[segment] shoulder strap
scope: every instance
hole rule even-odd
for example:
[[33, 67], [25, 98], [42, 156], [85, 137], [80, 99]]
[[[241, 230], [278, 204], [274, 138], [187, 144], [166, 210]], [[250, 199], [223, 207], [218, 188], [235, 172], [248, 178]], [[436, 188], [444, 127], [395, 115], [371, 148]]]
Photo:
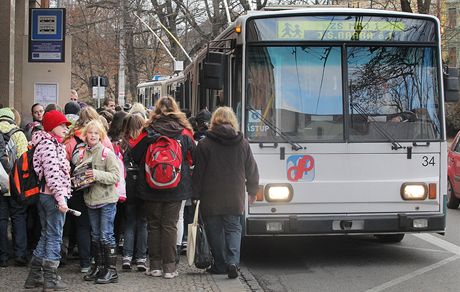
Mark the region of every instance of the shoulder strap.
[[107, 157], [109, 153], [110, 149], [109, 148], [104, 146], [104, 147], [102, 151], [102, 161], [104, 161]]
[[0, 122], [4, 121], [14, 125], [16, 125], [16, 123], [12, 119], [4, 117], [1, 117], [0, 120]]
[[15, 127], [13, 128], [8, 132], [4, 134], [6, 144], [7, 143], [8, 143], [10, 139], [15, 133], [20, 131], [23, 132], [19, 127]]
[[81, 139], [81, 138], [76, 135], [74, 135], [74, 139], [76, 140], [77, 145], [83, 143], [85, 143], [84, 140]]
[[84, 155], [86, 151], [85, 147], [81, 147], [78, 149], [79, 157], [79, 158], [80, 163], [83, 159]]

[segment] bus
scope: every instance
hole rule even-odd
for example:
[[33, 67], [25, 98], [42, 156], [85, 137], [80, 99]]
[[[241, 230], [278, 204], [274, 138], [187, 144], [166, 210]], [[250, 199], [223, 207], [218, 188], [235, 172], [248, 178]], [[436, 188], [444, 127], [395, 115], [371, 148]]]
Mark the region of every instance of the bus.
[[142, 103], [146, 108], [152, 107], [155, 103], [160, 97], [169, 95], [174, 97], [180, 106], [184, 104], [184, 94], [185, 96], [184, 87], [184, 76], [181, 74], [177, 74], [173, 76], [159, 76], [154, 80], [144, 82], [137, 84], [137, 102]]
[[244, 236], [279, 236], [371, 234], [386, 242], [400, 242], [406, 233], [427, 232], [443, 233], [445, 229], [447, 182], [447, 151], [444, 102], [458, 101], [458, 70], [442, 66], [440, 22], [433, 16], [378, 10], [338, 8], [306, 8], [280, 11], [254, 11], [240, 17], [205, 48], [187, 68], [184, 75], [190, 112], [194, 113], [204, 108], [212, 110], [221, 105], [231, 106], [237, 114], [244, 136], [248, 139], [259, 168], [260, 184], [256, 200], [253, 204], [246, 203], [244, 217]]

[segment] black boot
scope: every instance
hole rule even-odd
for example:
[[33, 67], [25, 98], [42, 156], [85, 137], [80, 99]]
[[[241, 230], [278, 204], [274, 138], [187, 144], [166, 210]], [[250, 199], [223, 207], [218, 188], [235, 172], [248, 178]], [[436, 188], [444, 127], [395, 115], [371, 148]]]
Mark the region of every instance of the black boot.
[[103, 255], [103, 250], [100, 242], [93, 242], [92, 240], [91, 245], [91, 250], [94, 256], [95, 263], [92, 267], [89, 273], [84, 276], [84, 280], [87, 281], [95, 281], [102, 272], [103, 268], [103, 260], [104, 256]]
[[97, 284], [101, 284], [114, 283], [118, 282], [118, 275], [116, 269], [116, 263], [117, 257], [116, 250], [116, 246], [103, 245], [104, 253], [104, 267], [103, 271], [100, 275], [96, 280], [95, 283]]
[[30, 262], [30, 270], [27, 278], [25, 282], [24, 287], [26, 289], [30, 289], [38, 287], [43, 285], [43, 269], [42, 271], [43, 260], [35, 256], [32, 256], [32, 258]]
[[60, 291], [65, 290], [67, 289], [67, 285], [61, 281], [60, 277], [57, 274], [57, 268], [59, 265], [59, 261], [43, 260], [43, 272], [44, 278], [43, 291], [47, 292], [50, 291]]

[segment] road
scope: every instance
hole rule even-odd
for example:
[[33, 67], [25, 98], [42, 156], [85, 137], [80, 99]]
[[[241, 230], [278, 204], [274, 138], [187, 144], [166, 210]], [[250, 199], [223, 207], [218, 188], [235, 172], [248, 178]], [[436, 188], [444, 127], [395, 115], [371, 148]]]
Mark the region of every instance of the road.
[[242, 256], [242, 264], [254, 276], [263, 291], [374, 291], [460, 291], [460, 227], [460, 209], [458, 210], [448, 210], [446, 235], [428, 234], [407, 235], [401, 243], [395, 244], [382, 244], [372, 236], [350, 236], [287, 238], [268, 238], [252, 240], [245, 243]]

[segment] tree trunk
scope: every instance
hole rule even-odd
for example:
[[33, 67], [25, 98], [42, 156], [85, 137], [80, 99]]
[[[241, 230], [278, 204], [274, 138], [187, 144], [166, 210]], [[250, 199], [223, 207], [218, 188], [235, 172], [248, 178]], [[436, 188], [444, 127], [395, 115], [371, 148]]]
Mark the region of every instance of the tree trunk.
[[128, 81], [129, 85], [128, 88], [130, 96], [133, 101], [137, 101], [137, 89], [138, 75], [136, 61], [136, 56], [134, 47], [134, 43], [133, 32], [134, 24], [131, 19], [132, 19], [129, 14], [129, 10], [128, 1], [122, 1], [124, 6], [123, 11], [123, 24], [125, 31], [126, 58], [127, 62], [128, 74]]
[[401, 10], [404, 12], [414, 13], [413, 12], [410, 5], [410, 1], [408, 0], [401, 0]]

